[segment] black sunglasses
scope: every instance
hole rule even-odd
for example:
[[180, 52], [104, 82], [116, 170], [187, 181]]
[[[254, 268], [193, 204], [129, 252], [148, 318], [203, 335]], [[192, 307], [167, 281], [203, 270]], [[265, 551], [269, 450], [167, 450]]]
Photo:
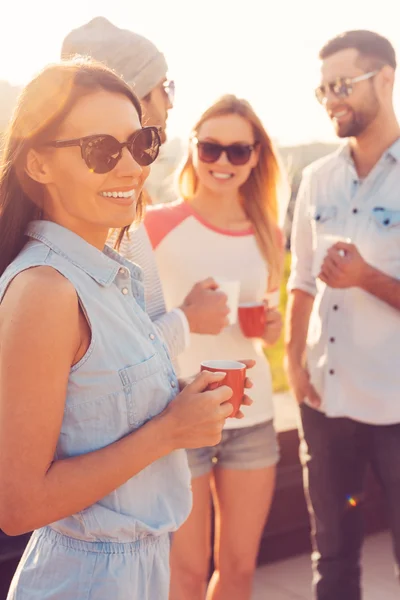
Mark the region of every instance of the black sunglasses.
[[353, 84], [370, 79], [376, 75], [379, 71], [375, 70], [352, 78], [340, 77], [334, 81], [320, 86], [316, 88], [315, 93], [317, 100], [322, 104], [323, 104], [329, 91], [337, 97], [340, 98], [346, 98], [350, 96], [353, 91]]
[[198, 156], [201, 162], [212, 163], [217, 162], [223, 152], [225, 152], [230, 163], [237, 166], [246, 164], [250, 159], [252, 152], [259, 144], [259, 141], [251, 145], [250, 144], [236, 143], [226, 146], [213, 142], [201, 141], [194, 137], [193, 142], [197, 145], [198, 151]]
[[76, 146], [80, 146], [82, 157], [89, 169], [93, 172], [99, 174], [104, 174], [110, 172], [117, 164], [121, 158], [123, 148], [126, 147], [136, 162], [141, 166], [147, 166], [153, 163], [158, 156], [161, 143], [158, 127], [144, 127], [131, 135], [126, 142], [120, 142], [112, 136], [107, 134], [100, 134], [88, 136], [81, 138], [66, 140], [59, 140], [48, 142], [44, 145], [56, 148], [62, 148]]

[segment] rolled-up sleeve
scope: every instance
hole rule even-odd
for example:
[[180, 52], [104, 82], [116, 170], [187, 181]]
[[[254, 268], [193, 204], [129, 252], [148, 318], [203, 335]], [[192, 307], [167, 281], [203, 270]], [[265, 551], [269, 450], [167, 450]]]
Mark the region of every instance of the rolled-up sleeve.
[[[190, 330], [186, 317], [182, 311], [177, 309], [167, 312], [164, 299], [163, 291], [154, 254], [146, 229], [142, 223], [137, 228], [130, 231], [129, 236], [125, 236], [121, 244], [119, 251], [121, 255], [135, 263], [143, 269], [146, 305], [146, 309], [160, 337], [164, 340], [173, 359], [185, 350], [189, 343], [190, 337]], [[115, 241], [115, 233], [108, 243]]]
[[164, 340], [168, 348], [171, 358], [175, 359], [177, 357], [189, 346], [190, 340], [190, 331], [188, 322], [183, 312], [179, 309], [174, 309], [171, 311], [167, 312], [152, 320], [155, 327], [158, 333]]
[[299, 289], [315, 297], [317, 289], [315, 279], [312, 273], [313, 254], [312, 231], [309, 213], [311, 188], [310, 185], [310, 177], [308, 173], [304, 171], [302, 180], [296, 200], [292, 230], [291, 241], [292, 262], [291, 263], [291, 272], [288, 283], [288, 291]]

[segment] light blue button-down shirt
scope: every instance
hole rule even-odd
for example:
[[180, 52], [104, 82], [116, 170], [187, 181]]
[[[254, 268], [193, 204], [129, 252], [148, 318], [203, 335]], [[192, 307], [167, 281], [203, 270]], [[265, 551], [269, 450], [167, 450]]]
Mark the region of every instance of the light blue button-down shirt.
[[400, 374], [399, 361], [400, 339], [400, 312], [360, 288], [332, 289], [313, 276], [318, 269], [315, 262], [319, 260], [316, 250], [322, 237], [327, 234], [337, 235], [349, 240], [356, 245], [364, 259], [374, 267], [395, 278], [400, 280], [400, 140], [397, 140], [384, 154], [366, 178], [360, 182], [348, 146], [311, 165], [305, 170], [296, 205], [292, 238], [292, 270], [288, 290], [299, 289], [315, 296], [307, 340], [307, 359], [312, 381], [323, 401], [322, 409], [330, 416], [343, 416], [367, 423], [387, 424], [400, 423]]
[[[144, 310], [144, 294], [141, 270], [107, 247], [101, 252], [67, 229], [49, 221], [35, 221], [30, 224], [27, 233], [30, 240], [0, 279], [0, 302], [10, 281], [20, 272], [31, 267], [42, 265], [53, 267], [68, 279], [76, 289], [82, 307], [91, 329], [90, 347], [83, 358], [70, 371], [63, 421], [56, 449], [55, 459], [61, 459], [98, 450], [131, 433], [163, 410], [178, 392], [178, 382], [165, 346], [158, 336], [149, 317]], [[191, 506], [190, 477], [185, 450], [173, 452], [150, 465], [113, 492], [85, 510], [52, 524], [54, 530], [72, 537], [90, 541], [131, 542], [149, 535], [159, 535], [176, 530], [188, 516]]]

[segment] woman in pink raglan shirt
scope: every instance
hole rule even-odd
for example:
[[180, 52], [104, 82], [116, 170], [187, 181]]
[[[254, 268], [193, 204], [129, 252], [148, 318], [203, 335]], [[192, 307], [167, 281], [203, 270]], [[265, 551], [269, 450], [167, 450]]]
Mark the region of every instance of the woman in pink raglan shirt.
[[194, 499], [193, 510], [188, 520], [174, 537], [172, 552], [172, 580], [170, 600], [203, 600], [206, 593], [209, 570], [211, 527], [211, 493], [214, 502], [216, 547], [214, 556], [216, 569], [208, 586], [207, 600], [249, 600], [259, 544], [273, 495], [276, 465], [279, 455], [273, 423], [272, 384], [269, 366], [263, 352], [263, 346], [274, 344], [280, 336], [282, 325], [280, 313], [271, 306], [271, 293], [279, 287], [282, 268], [282, 237], [278, 228], [277, 219], [281, 173], [271, 140], [248, 102], [226, 95], [204, 113], [193, 130], [187, 159], [180, 174], [181, 201], [149, 208], [145, 222], [153, 246], [168, 307], [178, 306], [196, 281], [208, 277], [240, 281], [240, 303], [270, 299], [270, 308], [266, 307], [266, 327], [262, 338], [246, 338], [237, 324], [229, 326], [218, 337], [192, 334], [189, 348], [177, 358], [183, 378], [197, 371], [202, 360], [235, 359], [241, 356], [257, 360], [252, 372], [254, 404], [246, 408], [243, 420], [227, 419], [221, 443], [214, 447], [188, 451]]

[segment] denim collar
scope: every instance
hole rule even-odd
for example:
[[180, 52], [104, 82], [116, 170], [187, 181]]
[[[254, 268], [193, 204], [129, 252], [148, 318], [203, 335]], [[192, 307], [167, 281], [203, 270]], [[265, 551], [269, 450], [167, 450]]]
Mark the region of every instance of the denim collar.
[[141, 269], [136, 265], [125, 259], [112, 249], [107, 246], [101, 251], [94, 247], [72, 231], [50, 221], [39, 220], [30, 222], [26, 231], [26, 235], [43, 243], [58, 255], [62, 256], [91, 277], [99, 284], [106, 287], [111, 285], [115, 278], [121, 266], [128, 268], [133, 278], [143, 282], [143, 274]]

